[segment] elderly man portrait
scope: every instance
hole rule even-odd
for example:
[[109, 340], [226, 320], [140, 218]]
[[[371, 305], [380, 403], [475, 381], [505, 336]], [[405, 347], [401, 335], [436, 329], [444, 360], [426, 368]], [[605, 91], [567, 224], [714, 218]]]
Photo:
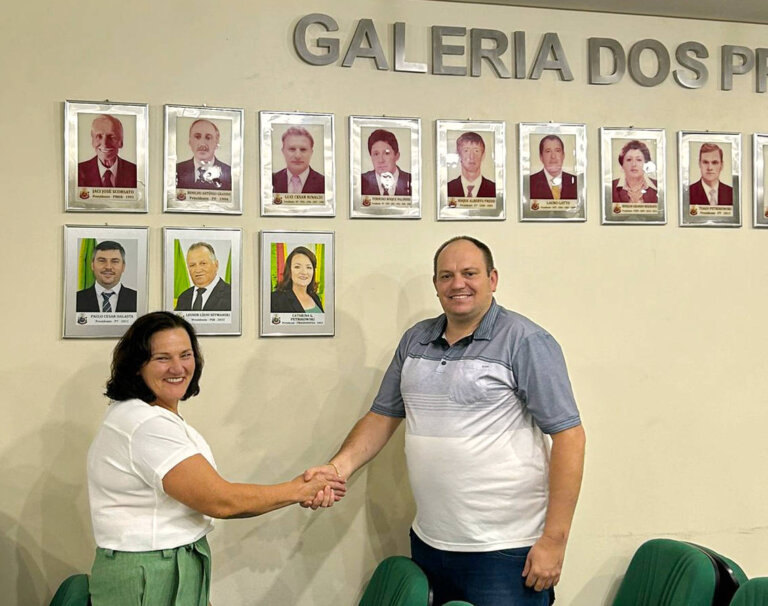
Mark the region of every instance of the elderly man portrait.
[[361, 174], [361, 195], [399, 196], [411, 196], [411, 174], [402, 170], [397, 163], [400, 157], [399, 146], [396, 136], [392, 132], [382, 129], [376, 129], [369, 135], [367, 144], [373, 170]]
[[215, 154], [220, 144], [220, 130], [213, 121], [205, 119], [197, 119], [190, 125], [188, 143], [193, 156], [189, 159], [176, 164], [176, 188], [188, 189], [232, 190], [231, 167], [217, 158]]
[[273, 193], [279, 193], [298, 194], [302, 193], [325, 194], [325, 181], [324, 176], [311, 168], [310, 163], [314, 148], [314, 139], [309, 131], [303, 127], [291, 126], [283, 133], [281, 150], [287, 167], [272, 174]]
[[463, 133], [458, 137], [456, 145], [461, 167], [461, 175], [447, 183], [447, 196], [452, 197], [484, 198], [496, 196], [496, 183], [481, 175], [482, 164], [485, 157], [485, 143], [482, 137], [477, 133], [469, 131]]
[[175, 311], [231, 311], [231, 286], [218, 275], [219, 265], [213, 246], [206, 242], [198, 242], [191, 245], [187, 252], [186, 259], [187, 269], [194, 285], [183, 291], [178, 297]]
[[698, 162], [701, 176], [699, 180], [689, 186], [689, 205], [733, 206], [733, 191], [732, 187], [721, 182], [720, 175], [723, 168], [723, 151], [721, 147], [713, 143], [704, 143], [699, 150]]
[[112, 115], [103, 114], [97, 116], [92, 122], [90, 131], [91, 143], [96, 155], [90, 159], [78, 164], [78, 187], [131, 188], [137, 188], [137, 169], [134, 163], [119, 157], [119, 153], [123, 146], [123, 126], [120, 120]]
[[557, 200], [561, 199], [572, 200], [577, 199], [577, 181], [576, 176], [563, 171], [562, 167], [565, 156], [565, 147], [563, 141], [558, 135], [550, 134], [542, 138], [539, 143], [539, 156], [543, 169], [530, 175], [530, 182], [529, 195], [530, 199], [549, 200]]
[[92, 254], [90, 266], [95, 278], [94, 285], [76, 292], [76, 311], [90, 313], [137, 312], [137, 291], [123, 285], [121, 281], [126, 265], [124, 248], [119, 242], [105, 240], [97, 244]]

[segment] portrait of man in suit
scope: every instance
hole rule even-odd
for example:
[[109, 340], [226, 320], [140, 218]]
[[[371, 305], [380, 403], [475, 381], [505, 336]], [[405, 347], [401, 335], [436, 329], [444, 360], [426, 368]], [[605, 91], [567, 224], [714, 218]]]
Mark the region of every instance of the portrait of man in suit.
[[361, 174], [361, 195], [398, 196], [411, 196], [411, 174], [400, 169], [397, 163], [400, 158], [399, 144], [395, 135], [390, 131], [383, 129], [376, 129], [369, 135], [367, 143], [370, 158], [374, 169]]
[[314, 139], [309, 131], [303, 127], [291, 126], [282, 134], [282, 144], [281, 151], [285, 160], [286, 168], [272, 174], [273, 193], [297, 194], [301, 193], [320, 194], [325, 194], [325, 179], [323, 175], [311, 168], [310, 163], [314, 149]]
[[530, 175], [529, 197], [533, 200], [573, 200], [577, 199], [577, 177], [562, 170], [565, 154], [565, 145], [558, 135], [550, 134], [543, 137], [539, 143], [539, 156], [543, 169]]
[[194, 157], [176, 164], [176, 187], [183, 189], [222, 190], [227, 191], [232, 189], [231, 167], [217, 158], [215, 154], [220, 144], [220, 130], [213, 121], [206, 119], [197, 119], [190, 125], [188, 143]]
[[458, 137], [456, 145], [461, 167], [461, 175], [447, 183], [447, 195], [451, 197], [484, 198], [497, 196], [495, 182], [488, 179], [481, 174], [482, 165], [485, 155], [485, 143], [482, 137], [476, 132], [468, 131], [463, 133]]
[[701, 175], [701, 179], [690, 185], [689, 192], [689, 205], [733, 206], [733, 190], [731, 186], [725, 184], [720, 181], [720, 174], [723, 168], [723, 149], [715, 143], [705, 143], [699, 148], [698, 162]]
[[187, 269], [194, 285], [183, 291], [178, 297], [175, 311], [231, 311], [231, 285], [218, 276], [219, 263], [212, 245], [206, 242], [196, 242], [189, 247], [186, 257]]
[[91, 143], [96, 155], [89, 159], [78, 164], [78, 187], [131, 188], [137, 188], [137, 169], [134, 163], [119, 157], [119, 152], [123, 145], [123, 126], [120, 120], [113, 115], [103, 114], [97, 116], [92, 122], [90, 131]]
[[126, 267], [124, 247], [118, 242], [106, 240], [97, 244], [92, 255], [90, 266], [95, 278], [95, 282], [91, 287], [76, 292], [76, 311], [93, 313], [132, 312], [137, 312], [137, 291], [127, 287], [121, 283], [121, 278]]

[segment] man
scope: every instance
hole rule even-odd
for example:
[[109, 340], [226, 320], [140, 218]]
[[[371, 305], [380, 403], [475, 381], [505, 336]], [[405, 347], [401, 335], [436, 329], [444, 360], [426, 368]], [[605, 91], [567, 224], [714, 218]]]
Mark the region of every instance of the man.
[[187, 267], [194, 286], [183, 291], [178, 297], [175, 311], [231, 311], [231, 286], [218, 276], [219, 264], [212, 246], [205, 242], [196, 242], [189, 247], [186, 258]]
[[314, 140], [309, 131], [302, 127], [290, 127], [282, 134], [282, 145], [281, 150], [285, 160], [286, 168], [272, 174], [273, 192], [295, 194], [302, 193], [325, 194], [325, 183], [324, 176], [311, 168], [309, 164], [313, 154]]
[[361, 195], [401, 196], [411, 196], [411, 174], [401, 170], [397, 164], [400, 157], [398, 140], [392, 132], [382, 129], [376, 129], [369, 136], [367, 145], [374, 170], [366, 172], [361, 175]]
[[95, 278], [95, 282], [91, 287], [76, 292], [76, 312], [100, 312], [104, 313], [119, 312], [137, 312], [137, 291], [122, 285], [121, 278], [126, 266], [124, 248], [120, 243], [113, 241], [102, 241], [95, 246], [91, 259], [91, 269]]
[[[560, 573], [582, 476], [585, 439], [560, 347], [546, 331], [522, 316], [497, 305], [493, 297], [499, 279], [489, 247], [473, 238], [462, 236], [442, 244], [433, 260], [433, 284], [445, 314], [418, 323], [404, 334], [369, 412], [359, 420], [329, 464], [307, 470], [305, 477], [334, 468], [345, 479], [380, 452], [404, 417], [407, 421], [405, 441], [410, 482], [418, 509], [411, 531], [412, 558], [427, 573], [435, 593], [435, 604], [461, 599], [477, 606], [528, 606], [549, 604]], [[321, 495], [302, 505], [315, 507], [323, 502]], [[551, 454], [545, 434], [552, 436]]]
[[552, 134], [542, 138], [539, 144], [539, 156], [543, 169], [530, 176], [529, 198], [533, 200], [557, 200], [561, 199], [572, 200], [577, 199], [577, 183], [576, 176], [562, 171], [562, 167], [565, 155], [563, 141], [559, 136]]
[[219, 146], [220, 134], [218, 127], [208, 119], [197, 119], [191, 125], [189, 131], [189, 144], [193, 157], [176, 165], [176, 187], [184, 189], [198, 189], [231, 190], [231, 167], [217, 158], [215, 153]]
[[721, 183], [719, 179], [723, 166], [723, 151], [718, 145], [711, 143], [704, 143], [699, 150], [699, 164], [701, 179], [692, 184], [689, 189], [689, 205], [733, 206], [733, 187]]
[[483, 198], [496, 196], [496, 190], [495, 183], [481, 175], [482, 162], [485, 156], [485, 143], [481, 136], [474, 132], [468, 131], [459, 136], [457, 140], [457, 152], [459, 156], [461, 167], [461, 175], [447, 184], [447, 196], [452, 197], [476, 197]]
[[137, 174], [136, 165], [118, 156], [120, 150], [123, 146], [123, 126], [119, 119], [111, 115], [99, 115], [93, 120], [90, 133], [92, 146], [96, 153], [94, 157], [78, 164], [78, 187], [131, 188], [137, 188]]

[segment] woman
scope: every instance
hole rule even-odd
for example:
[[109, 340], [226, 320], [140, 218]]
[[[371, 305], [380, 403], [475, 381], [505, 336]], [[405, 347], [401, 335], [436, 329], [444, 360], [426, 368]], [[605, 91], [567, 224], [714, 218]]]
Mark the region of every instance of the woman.
[[315, 280], [315, 274], [317, 262], [315, 254], [306, 247], [298, 246], [289, 253], [282, 278], [271, 295], [271, 313], [324, 313], [322, 304], [317, 294], [317, 284]]
[[213, 526], [213, 519], [256, 516], [293, 503], [300, 503], [321, 493], [325, 507], [345, 493], [342, 479], [328, 475], [306, 483], [301, 476], [285, 483], [273, 485], [233, 484], [218, 475], [211, 451], [204, 439], [179, 416], [178, 402], [198, 394], [203, 361], [192, 325], [170, 312], [154, 312], [138, 318], [115, 347], [106, 395], [112, 400], [100, 429], [89, 450], [87, 463], [90, 509], [97, 548], [90, 583], [93, 606], [125, 606], [138, 604], [208, 606], [210, 582], [210, 552], [206, 538]]
[[619, 178], [612, 181], [612, 201], [620, 203], [658, 203], [657, 188], [657, 181], [648, 177], [646, 173], [646, 163], [651, 163], [651, 154], [646, 144], [638, 140], [632, 140], [624, 145], [618, 157], [619, 163], [625, 173]]

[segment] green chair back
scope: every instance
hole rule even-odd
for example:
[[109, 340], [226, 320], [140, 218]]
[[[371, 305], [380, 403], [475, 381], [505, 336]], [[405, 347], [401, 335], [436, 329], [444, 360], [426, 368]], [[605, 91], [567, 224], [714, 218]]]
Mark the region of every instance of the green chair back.
[[377, 567], [360, 601], [359, 606], [429, 606], [430, 598], [430, 590], [427, 578], [423, 571], [409, 558], [402, 556], [391, 556], [382, 561]]
[[87, 606], [90, 604], [89, 581], [87, 574], [76, 574], [69, 577], [62, 582], [52, 600], [49, 606]]
[[718, 581], [712, 603], [712, 606], [729, 606], [733, 597], [739, 586], [747, 581], [747, 576], [738, 564], [732, 560], [720, 554], [710, 548], [690, 543], [711, 557], [713, 564], [716, 568], [716, 576]]
[[731, 606], [768, 606], [768, 577], [759, 577], [745, 581], [736, 592], [731, 602]]

